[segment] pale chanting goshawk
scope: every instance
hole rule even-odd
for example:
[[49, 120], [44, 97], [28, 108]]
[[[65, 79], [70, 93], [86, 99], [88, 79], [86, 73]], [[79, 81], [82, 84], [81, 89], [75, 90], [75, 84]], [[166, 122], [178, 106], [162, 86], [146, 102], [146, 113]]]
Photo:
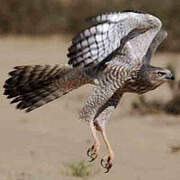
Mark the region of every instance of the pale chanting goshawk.
[[108, 155], [101, 160], [101, 164], [108, 172], [112, 166], [113, 152], [105, 133], [105, 123], [109, 118], [112, 112], [118, 104], [123, 94], [127, 92], [142, 94], [152, 90], [169, 80], [173, 80], [174, 78], [171, 72], [166, 69], [150, 65], [151, 58], [159, 45], [165, 38], [168, 34], [163, 30], [161, 30], [162, 23], [158, 18], [150, 14], [133, 11], [122, 11], [102, 14], [87, 20], [95, 24], [81, 32], [74, 37], [71, 45], [68, 50], [68, 54], [69, 60], [67, 65], [48, 65], [20, 66], [14, 67], [14, 70], [9, 73], [10, 77], [5, 83], [4, 87], [5, 89], [4, 93], [8, 98], [12, 99], [11, 103], [17, 103], [17, 109], [24, 110], [29, 112], [68, 93], [73, 90], [87, 84], [93, 84], [94, 88], [91, 94], [87, 99], [79, 116], [88, 122], [90, 128], [94, 139], [94, 143], [92, 147], [88, 149], [87, 153], [93, 162], [96, 158], [99, 150], [100, 144], [96, 134], [96, 130], [100, 131], [108, 151]]

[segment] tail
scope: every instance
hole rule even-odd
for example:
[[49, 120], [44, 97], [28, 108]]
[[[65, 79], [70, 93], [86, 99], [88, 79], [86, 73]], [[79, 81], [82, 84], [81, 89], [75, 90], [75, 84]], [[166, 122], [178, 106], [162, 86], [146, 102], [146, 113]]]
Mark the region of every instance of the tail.
[[4, 95], [7, 95], [8, 100], [12, 98], [11, 103], [17, 103], [16, 108], [22, 110], [24, 109], [27, 113], [37, 108], [58, 98], [66, 94], [72, 90], [77, 88], [89, 82], [88, 78], [84, 74], [81, 70], [77, 68], [73, 69], [71, 66], [57, 65], [52, 66], [48, 65], [40, 66], [42, 65], [35, 65], [33, 66], [19, 66], [15, 67], [13, 71], [9, 73], [10, 77], [5, 83], [4, 88], [5, 88]]

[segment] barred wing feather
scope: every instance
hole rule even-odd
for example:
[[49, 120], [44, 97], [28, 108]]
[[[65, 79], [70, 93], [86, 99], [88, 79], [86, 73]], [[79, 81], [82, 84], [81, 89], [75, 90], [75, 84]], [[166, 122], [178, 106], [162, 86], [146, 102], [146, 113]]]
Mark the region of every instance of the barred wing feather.
[[[99, 23], [89, 28], [84, 30], [75, 36], [72, 41], [72, 44], [69, 49], [68, 55], [69, 59], [68, 63], [73, 65], [73, 67], [79, 66], [83, 67], [91, 64], [95, 65], [104, 60], [104, 59], [118, 48], [122, 49], [125, 43], [131, 39], [136, 37], [157, 25], [151, 20], [156, 17], [146, 14], [131, 12], [122, 12], [117, 13], [113, 13], [101, 15], [91, 19]], [[149, 15], [151, 18], [150, 20]]]

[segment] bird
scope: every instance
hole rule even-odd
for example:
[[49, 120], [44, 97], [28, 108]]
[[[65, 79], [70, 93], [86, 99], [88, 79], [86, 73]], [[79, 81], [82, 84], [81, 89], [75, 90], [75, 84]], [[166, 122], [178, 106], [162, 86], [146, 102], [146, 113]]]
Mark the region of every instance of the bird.
[[69, 58], [67, 64], [45, 65], [34, 65], [16, 66], [9, 74], [10, 77], [5, 81], [4, 88], [4, 95], [11, 99], [11, 103], [16, 103], [16, 108], [26, 112], [30, 112], [35, 109], [56, 99], [59, 98], [73, 90], [85, 85], [90, 84], [93, 86], [92, 91], [85, 102], [80, 114], [80, 118], [87, 122], [94, 142], [92, 146], [86, 151], [90, 161], [94, 161], [98, 156], [100, 148], [100, 142], [97, 136], [97, 130], [101, 134], [107, 150], [107, 154], [101, 159], [100, 164], [105, 169], [105, 173], [110, 171], [114, 158], [114, 154], [106, 134], [106, 130], [105, 126], [112, 113], [116, 108], [124, 93], [134, 93], [140, 95], [155, 89], [165, 82], [175, 79], [173, 74], [170, 70], [160, 67], [151, 66], [151, 59], [159, 45], [167, 37], [167, 32], [163, 30], [161, 20], [157, 17], [148, 13], [130, 10], [104, 13], [85, 19], [93, 24], [76, 34], [73, 38], [68, 50], [67, 57]]

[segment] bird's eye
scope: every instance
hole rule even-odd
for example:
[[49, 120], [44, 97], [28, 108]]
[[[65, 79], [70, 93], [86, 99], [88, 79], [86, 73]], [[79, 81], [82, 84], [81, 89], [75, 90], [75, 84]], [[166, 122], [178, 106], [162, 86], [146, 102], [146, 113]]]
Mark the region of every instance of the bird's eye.
[[158, 76], [161, 77], [167, 73], [162, 72], [158, 72]]

